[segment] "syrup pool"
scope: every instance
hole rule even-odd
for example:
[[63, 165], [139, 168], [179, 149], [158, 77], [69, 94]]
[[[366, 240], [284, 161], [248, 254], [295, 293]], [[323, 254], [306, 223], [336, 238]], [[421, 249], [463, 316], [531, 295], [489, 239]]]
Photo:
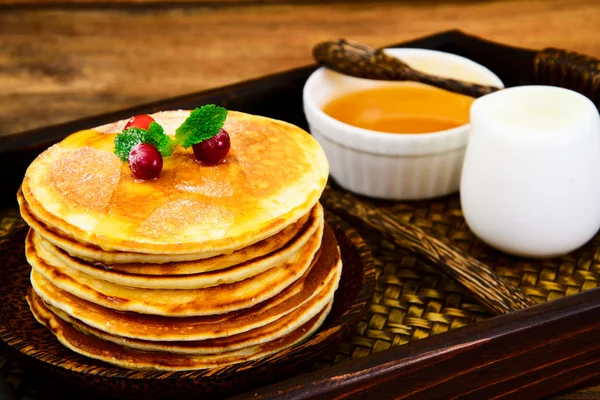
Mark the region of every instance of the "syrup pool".
[[357, 91], [342, 96], [325, 105], [323, 111], [330, 116], [342, 122], [361, 128], [388, 133], [421, 134], [441, 131], [458, 127], [469, 123], [469, 109], [475, 98], [423, 85], [415, 85], [410, 84], [399, 86], [386, 86]]

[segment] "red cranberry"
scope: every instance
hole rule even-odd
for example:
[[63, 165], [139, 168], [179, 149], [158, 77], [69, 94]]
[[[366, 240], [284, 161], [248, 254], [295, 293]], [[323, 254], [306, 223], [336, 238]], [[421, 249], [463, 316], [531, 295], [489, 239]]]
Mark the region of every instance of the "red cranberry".
[[143, 114], [144, 115], [138, 115], [131, 118], [127, 123], [124, 128], [124, 130], [133, 127], [135, 127], [148, 130], [150, 123], [155, 121], [151, 116]]
[[228, 134], [223, 128], [219, 133], [211, 138], [203, 141], [194, 145], [193, 146], [193, 150], [196, 160], [200, 161], [204, 164], [209, 165], [215, 165], [225, 158], [230, 148], [230, 139]]
[[163, 159], [156, 147], [148, 143], [140, 143], [133, 147], [129, 155], [128, 162], [130, 168], [134, 176], [139, 179], [149, 180], [158, 177], [163, 167]]

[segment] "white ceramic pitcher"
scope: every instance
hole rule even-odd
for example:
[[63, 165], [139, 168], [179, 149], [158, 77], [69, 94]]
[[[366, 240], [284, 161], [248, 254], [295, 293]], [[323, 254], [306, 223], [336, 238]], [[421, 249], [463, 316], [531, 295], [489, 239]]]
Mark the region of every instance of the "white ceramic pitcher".
[[594, 104], [581, 94], [562, 88], [546, 86], [522, 86], [499, 91], [476, 100], [471, 107], [471, 131], [461, 177], [461, 199], [464, 215], [469, 226], [476, 235], [491, 246], [510, 254], [540, 258], [557, 256], [578, 248], [592, 238], [600, 227], [600, 117]]

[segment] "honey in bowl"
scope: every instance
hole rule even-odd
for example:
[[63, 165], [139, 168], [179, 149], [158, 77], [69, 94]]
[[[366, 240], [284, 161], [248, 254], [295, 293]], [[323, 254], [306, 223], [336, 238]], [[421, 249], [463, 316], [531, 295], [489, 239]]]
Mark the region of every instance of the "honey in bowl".
[[333, 118], [350, 125], [365, 129], [388, 133], [422, 134], [436, 132], [454, 128], [468, 123], [470, 107], [475, 98], [428, 86], [407, 84], [400, 86], [387, 86], [368, 89], [350, 93], [336, 99], [325, 105], [323, 111]]

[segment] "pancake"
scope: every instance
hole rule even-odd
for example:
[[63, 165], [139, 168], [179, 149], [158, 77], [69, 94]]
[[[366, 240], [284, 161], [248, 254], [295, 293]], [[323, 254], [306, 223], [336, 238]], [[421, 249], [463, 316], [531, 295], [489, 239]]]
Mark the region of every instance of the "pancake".
[[[313, 298], [297, 309], [268, 325], [240, 334], [227, 337], [197, 341], [180, 341], [162, 342], [131, 339], [109, 334], [85, 324], [69, 316], [62, 311], [46, 304], [43, 304], [57, 316], [83, 333], [124, 346], [144, 351], [160, 351], [184, 354], [215, 354], [232, 351], [261, 344], [278, 339], [288, 334], [310, 320], [333, 302], [334, 293], [339, 283], [339, 274], [329, 281], [326, 288]], [[32, 290], [31, 297], [38, 301], [42, 301]]]
[[86, 301], [58, 288], [39, 274], [32, 271], [31, 282], [34, 290], [44, 302], [89, 326], [113, 335], [135, 339], [158, 341], [187, 341], [220, 338], [239, 334], [270, 324], [297, 309], [323, 291], [332, 279], [338, 279], [342, 269], [340, 253], [333, 232], [326, 226], [324, 232], [320, 255], [308, 273], [278, 295], [251, 308], [220, 315], [197, 317], [185, 317], [179, 318], [131, 313], [123, 313]]
[[80, 354], [121, 367], [136, 370], [176, 371], [181, 370], [196, 370], [217, 367], [256, 359], [285, 349], [303, 341], [315, 332], [322, 325], [332, 305], [329, 306], [299, 328], [279, 339], [259, 345], [238, 350], [214, 355], [191, 355], [161, 352], [151, 352], [141, 351], [122, 346], [82, 333], [66, 322], [56, 316], [40, 302], [34, 302], [29, 295], [28, 301], [32, 312], [37, 320], [49, 329], [64, 346]]
[[33, 230], [26, 237], [26, 257], [33, 270], [34, 276], [37, 272], [57, 287], [81, 298], [105, 307], [121, 311], [177, 317], [221, 314], [249, 307], [275, 296], [306, 273], [321, 245], [323, 229], [318, 229], [311, 237], [305, 246], [281, 265], [270, 269], [242, 281], [199, 289], [182, 289], [178, 290], [162, 289], [144, 289], [122, 286], [94, 278], [79, 271], [61, 266], [54, 256], [35, 244]]
[[[211, 256], [230, 253], [276, 234], [308, 213], [317, 202], [325, 186], [328, 175], [328, 164], [322, 148], [307, 132], [293, 125], [277, 120], [230, 111], [224, 127], [231, 137], [231, 148], [223, 163], [212, 167], [203, 166], [195, 161], [191, 149], [176, 148], [171, 157], [166, 157], [160, 177], [152, 181], [137, 181], [125, 163], [112, 153], [114, 134], [124, 127], [125, 121], [74, 134], [43, 152], [29, 167], [22, 184], [22, 192], [34, 218], [78, 242], [91, 244], [106, 250], [153, 254], [203, 254]], [[189, 115], [189, 111], [168, 111], [151, 114], [170, 136]]]
[[[269, 254], [243, 262], [229, 268], [212, 270], [217, 265], [224, 261], [209, 259], [178, 263], [156, 264], [122, 264], [114, 265], [109, 268], [88, 263], [78, 259], [70, 257], [67, 253], [39, 237], [37, 232], [32, 233], [35, 252], [39, 255], [42, 249], [49, 253], [53, 258], [53, 262], [60, 266], [63, 271], [74, 269], [91, 277], [124, 286], [140, 288], [161, 289], [192, 289], [208, 287], [240, 281], [259, 274], [269, 269], [280, 265], [298, 255], [314, 234], [323, 227], [323, 215], [321, 207], [318, 203], [311, 213], [311, 217], [300, 232], [298, 236], [292, 239], [281, 248]], [[228, 261], [240, 257], [231, 255]], [[228, 256], [218, 256], [217, 259], [226, 258]], [[154, 274], [146, 275], [147, 270]], [[243, 249], [235, 253], [244, 253]]]
[[[216, 256], [209, 254], [194, 253], [186, 254], [149, 254], [114, 251], [105, 251], [99, 247], [76, 241], [47, 226], [36, 219], [31, 213], [29, 207], [20, 189], [17, 196], [21, 209], [21, 215], [28, 225], [32, 228], [49, 243], [63, 250], [71, 256], [94, 263], [109, 266], [131, 273], [142, 273], [148, 275], [160, 275], [191, 274], [226, 268], [270, 253], [282, 247], [301, 232], [307, 220], [320, 211], [315, 209], [319, 204], [312, 209], [310, 213], [306, 215], [276, 234], [232, 253]], [[134, 267], [119, 266], [127, 263], [144, 264], [169, 264], [164, 268], [154, 265], [141, 271]], [[206, 260], [195, 268], [189, 269], [184, 264], [179, 267], [174, 262], [197, 261], [202, 259]]]

